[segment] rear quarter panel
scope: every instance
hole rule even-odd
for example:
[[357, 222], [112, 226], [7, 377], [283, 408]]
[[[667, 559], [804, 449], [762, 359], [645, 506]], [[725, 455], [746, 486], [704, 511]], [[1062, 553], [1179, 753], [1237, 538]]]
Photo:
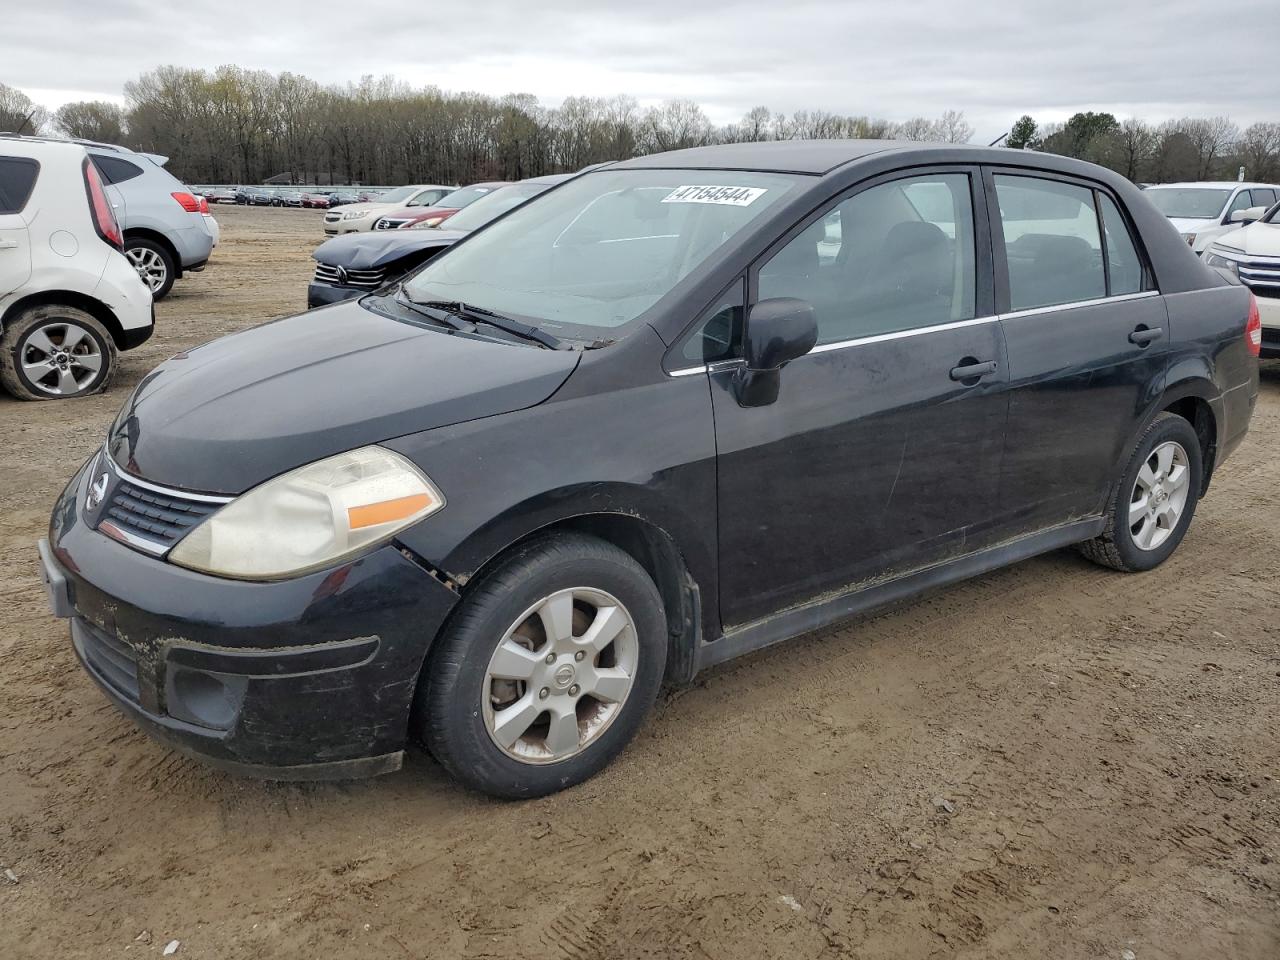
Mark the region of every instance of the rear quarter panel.
[[1168, 381], [1168, 395], [1192, 393], [1205, 396], [1214, 412], [1217, 430], [1219, 463], [1240, 442], [1248, 428], [1258, 390], [1258, 362], [1248, 351], [1244, 335], [1249, 309], [1249, 293], [1245, 287], [1223, 283], [1201, 289], [1171, 294], [1165, 297], [1169, 315], [1171, 351]]

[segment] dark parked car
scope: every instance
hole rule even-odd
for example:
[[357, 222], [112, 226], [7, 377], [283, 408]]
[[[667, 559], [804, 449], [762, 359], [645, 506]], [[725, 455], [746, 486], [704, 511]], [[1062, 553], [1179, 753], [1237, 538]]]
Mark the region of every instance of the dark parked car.
[[530, 179], [498, 189], [480, 198], [449, 221], [448, 228], [419, 228], [346, 234], [326, 240], [311, 255], [318, 262], [314, 277], [308, 288], [307, 307], [322, 306], [365, 294], [399, 279], [466, 235], [570, 177], [565, 174]]
[[357, 202], [357, 194], [350, 192], [334, 192], [329, 194], [329, 206], [334, 207], [351, 204]]
[[[1137, 188], [1101, 167], [1030, 151], [857, 141], [788, 141], [708, 147], [631, 159], [575, 178], [468, 237], [394, 289], [245, 331], [177, 355], [143, 378], [97, 451], [69, 481], [39, 550], [55, 613], [69, 618], [73, 648], [110, 700], [154, 735], [230, 768], [278, 777], [356, 776], [398, 768], [408, 737], [421, 738], [444, 767], [469, 786], [509, 798], [548, 793], [589, 778], [618, 754], [640, 726], [663, 681], [687, 682], [707, 667], [871, 608], [1070, 544], [1118, 571], [1155, 569], [1178, 546], [1215, 471], [1246, 435], [1258, 388], [1257, 311], [1250, 292], [1206, 267]], [[1177, 591], [1181, 573], [1133, 580], [1134, 592]]]
[[267, 189], [255, 187], [246, 187], [237, 192], [236, 200], [238, 204], [270, 206], [277, 205], [275, 193]]

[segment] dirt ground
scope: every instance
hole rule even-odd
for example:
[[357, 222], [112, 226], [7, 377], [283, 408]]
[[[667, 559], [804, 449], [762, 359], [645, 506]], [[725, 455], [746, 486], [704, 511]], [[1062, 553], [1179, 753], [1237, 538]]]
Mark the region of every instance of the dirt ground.
[[214, 772], [151, 742], [110, 706], [76, 664], [64, 625], [49, 616], [33, 549], [61, 484], [96, 447], [131, 386], [162, 358], [215, 336], [301, 309], [321, 216], [311, 211], [220, 207], [223, 239], [208, 270], [179, 283], [158, 311], [158, 335], [124, 359], [118, 381], [105, 396], [59, 404], [0, 400], [0, 562], [7, 573], [0, 591], [0, 958], [154, 956], [176, 938], [179, 958], [686, 958], [1129, 958], [1280, 958], [1280, 504], [1279, 500], [1280, 364], [1266, 369], [1252, 435], [1216, 478], [1183, 546], [1161, 570], [1140, 576], [1114, 574], [1061, 551], [721, 668], [690, 689], [667, 694], [633, 746], [603, 776], [560, 795], [524, 803], [497, 803], [459, 790], [418, 750], [399, 774], [354, 784], [272, 785]]

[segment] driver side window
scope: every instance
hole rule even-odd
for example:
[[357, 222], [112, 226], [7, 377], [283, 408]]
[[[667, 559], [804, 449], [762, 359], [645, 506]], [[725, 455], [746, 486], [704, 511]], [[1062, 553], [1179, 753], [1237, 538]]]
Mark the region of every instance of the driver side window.
[[757, 300], [791, 296], [808, 301], [815, 309], [819, 330], [819, 345], [974, 318], [975, 310], [976, 261], [970, 181], [965, 173], [939, 173], [881, 183], [847, 198], [797, 235], [759, 269]]

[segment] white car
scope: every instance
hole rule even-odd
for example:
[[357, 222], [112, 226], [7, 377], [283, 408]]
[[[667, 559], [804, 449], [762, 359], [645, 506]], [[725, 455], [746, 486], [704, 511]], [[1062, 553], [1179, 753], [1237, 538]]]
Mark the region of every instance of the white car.
[[1169, 219], [1195, 252], [1202, 255], [1207, 248], [1221, 236], [1240, 227], [1244, 210], [1255, 206], [1270, 207], [1280, 199], [1280, 185], [1229, 181], [1217, 182], [1207, 181], [1151, 185], [1143, 193]]
[[1239, 278], [1255, 295], [1262, 327], [1261, 354], [1265, 357], [1280, 357], [1280, 202], [1268, 209], [1252, 208], [1245, 211], [1243, 219], [1247, 225], [1222, 237], [1209, 247], [1203, 256], [1207, 265], [1225, 269]]
[[427, 185], [416, 185], [396, 188], [383, 193], [377, 203], [359, 203], [331, 209], [324, 217], [324, 232], [330, 236], [371, 230], [375, 221], [384, 214], [407, 207], [431, 207], [444, 197], [456, 190], [457, 186]]
[[18, 399], [54, 399], [85, 395], [105, 389], [115, 370], [117, 351], [133, 348], [150, 338], [154, 326], [152, 293], [122, 251], [124, 239], [100, 175], [83, 146], [69, 142], [0, 136], [0, 383]]

